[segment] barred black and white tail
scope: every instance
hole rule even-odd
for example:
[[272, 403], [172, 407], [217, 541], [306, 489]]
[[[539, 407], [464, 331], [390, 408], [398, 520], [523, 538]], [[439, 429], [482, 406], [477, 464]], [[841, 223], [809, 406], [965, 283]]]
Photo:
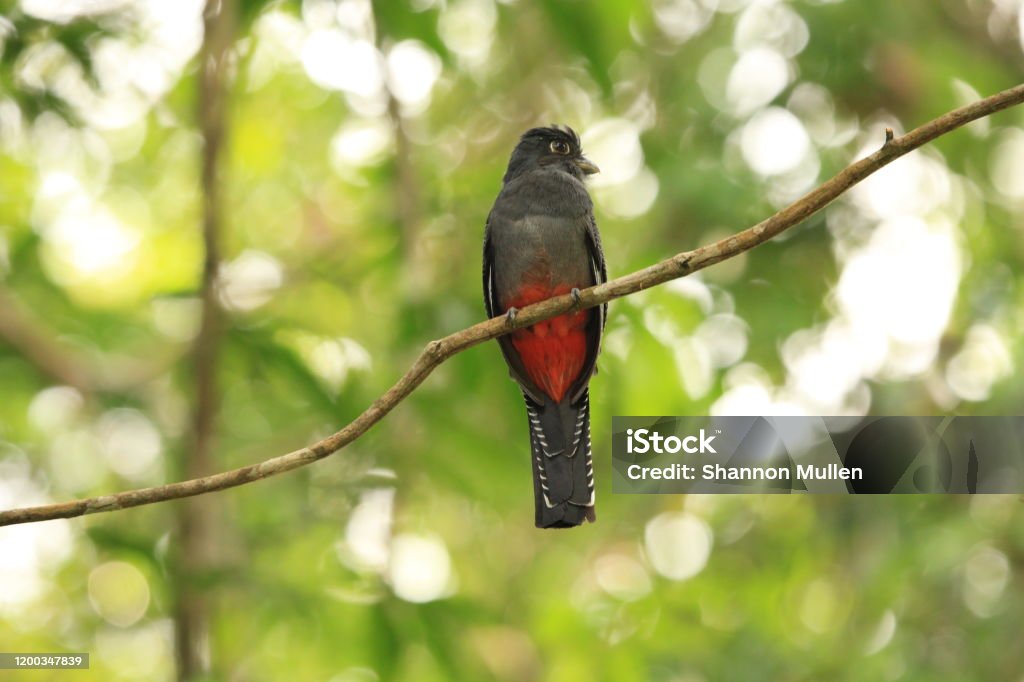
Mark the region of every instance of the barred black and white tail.
[[530, 433], [532, 466], [534, 483], [536, 526], [540, 528], [558, 528], [578, 526], [585, 521], [594, 522], [594, 478], [591, 447], [589, 403], [589, 392], [585, 389], [574, 404], [567, 398], [560, 403], [555, 403], [546, 398], [543, 406], [525, 396]]

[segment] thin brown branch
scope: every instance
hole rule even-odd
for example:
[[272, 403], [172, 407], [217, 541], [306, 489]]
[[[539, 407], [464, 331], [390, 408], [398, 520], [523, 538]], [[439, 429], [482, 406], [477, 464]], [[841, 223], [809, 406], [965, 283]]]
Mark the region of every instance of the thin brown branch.
[[[571, 295], [563, 295], [523, 308], [512, 325], [506, 324], [504, 317], [493, 318], [429, 343], [408, 372], [359, 416], [336, 433], [307, 447], [255, 464], [205, 477], [165, 485], [61, 503], [0, 512], [0, 525], [32, 522], [115, 510], [201, 494], [238, 486], [296, 469], [333, 454], [361, 436], [421, 384], [438, 365], [459, 352], [512, 331], [567, 312], [574, 307]], [[819, 211], [854, 185], [896, 159], [947, 133], [975, 120], [1024, 102], [1024, 84], [952, 111], [886, 143], [874, 153], [855, 162], [805, 196], [748, 229], [697, 249], [680, 253], [648, 267], [580, 292], [581, 306], [587, 308], [635, 293], [687, 275], [737, 255], [767, 241]]]
[[122, 393], [137, 387], [165, 373], [180, 357], [180, 350], [175, 347], [168, 347], [148, 360], [104, 357], [94, 358], [70, 344], [62, 343], [51, 328], [13, 295], [6, 287], [0, 287], [0, 341], [15, 351], [42, 376], [51, 381], [74, 388], [84, 395], [95, 393]]
[[0, 339], [15, 350], [43, 376], [84, 393], [90, 392], [95, 382], [83, 363], [74, 361], [67, 349], [58, 343], [44, 326], [12, 296], [6, 291], [0, 290]]

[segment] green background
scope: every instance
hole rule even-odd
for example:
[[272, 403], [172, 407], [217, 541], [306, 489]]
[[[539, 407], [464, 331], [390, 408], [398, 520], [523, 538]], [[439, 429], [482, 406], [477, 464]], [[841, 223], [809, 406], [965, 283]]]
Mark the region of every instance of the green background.
[[[377, 427], [337, 455], [300, 471], [219, 494], [204, 520], [216, 540], [211, 561], [191, 581], [210, 609], [211, 680], [386, 680], [1020, 680], [1022, 673], [1024, 511], [1018, 497], [626, 496], [610, 493], [611, 414], [1019, 414], [1022, 397], [1024, 261], [1024, 108], [958, 130], [908, 157], [783, 237], [685, 280], [612, 303], [605, 347], [591, 392], [598, 522], [569, 532], [534, 530], [525, 413], [494, 343], [450, 359]], [[425, 343], [483, 319], [479, 257], [484, 222], [517, 135], [534, 125], [560, 121], [582, 132], [586, 152], [604, 170], [592, 187], [611, 276], [621, 275], [753, 224], [882, 142], [886, 125], [900, 132], [1022, 80], [1021, 4], [1012, 0], [749, 2], [742, 0], [576, 1], [246, 2], [234, 46], [224, 162], [224, 260], [220, 295], [226, 320], [217, 371], [221, 393], [214, 451], [218, 469], [246, 465], [308, 444], [352, 420], [406, 370]], [[41, 345], [0, 338], [0, 509], [177, 481], [187, 447], [194, 390], [188, 356], [196, 325], [201, 264], [196, 2], [108, 2], [98, 14], [75, 13], [76, 2], [0, 1], [0, 319], [25, 321], [85, 377], [75, 389], [31, 359]], [[91, 652], [91, 672], [5, 672], [4, 679], [173, 680], [176, 502], [80, 519], [0, 529], [0, 650]]]

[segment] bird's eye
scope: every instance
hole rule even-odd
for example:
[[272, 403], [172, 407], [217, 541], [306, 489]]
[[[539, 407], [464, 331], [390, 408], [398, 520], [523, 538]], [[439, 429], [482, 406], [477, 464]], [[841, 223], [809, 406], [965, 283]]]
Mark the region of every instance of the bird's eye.
[[561, 155], [568, 155], [570, 152], [570, 148], [568, 144], [564, 141], [559, 140], [555, 140], [550, 143], [550, 149], [553, 153]]

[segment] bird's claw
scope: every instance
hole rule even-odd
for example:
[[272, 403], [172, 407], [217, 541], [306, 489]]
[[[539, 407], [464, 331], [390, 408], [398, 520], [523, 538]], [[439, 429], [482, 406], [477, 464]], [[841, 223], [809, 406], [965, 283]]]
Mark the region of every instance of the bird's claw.
[[519, 310], [514, 307], [510, 307], [507, 311], [505, 317], [505, 324], [508, 326], [512, 326], [514, 323], [518, 314]]
[[573, 287], [570, 292], [573, 303], [575, 307], [579, 308], [581, 304], [581, 298], [580, 289]]

